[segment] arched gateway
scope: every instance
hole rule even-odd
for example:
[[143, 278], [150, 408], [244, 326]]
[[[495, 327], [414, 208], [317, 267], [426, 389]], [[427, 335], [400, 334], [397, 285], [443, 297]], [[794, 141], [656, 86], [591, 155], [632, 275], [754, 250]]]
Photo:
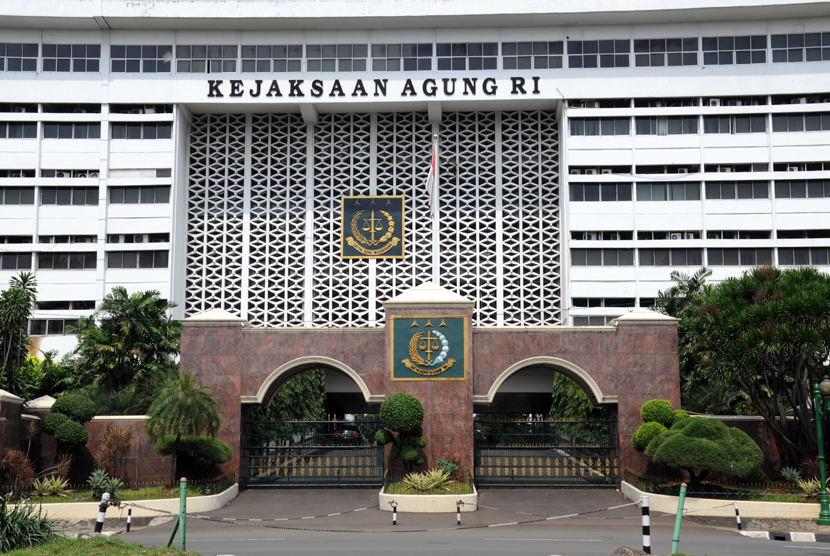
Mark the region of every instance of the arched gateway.
[[[531, 328], [470, 326], [474, 302], [427, 282], [384, 303], [386, 326], [371, 328], [254, 328], [242, 319], [222, 311], [208, 311], [184, 320], [181, 362], [184, 371], [193, 372], [221, 398], [224, 421], [219, 437], [239, 456], [227, 464], [228, 470], [252, 473], [242, 451], [243, 424], [251, 406], [268, 403], [285, 380], [309, 368], [323, 368], [331, 378], [330, 392], [365, 409], [377, 408], [386, 396], [401, 390], [416, 395], [424, 405], [425, 453], [429, 466], [446, 453], [455, 452], [483, 484], [553, 484], [547, 477], [587, 475], [601, 477], [602, 484], [617, 484], [622, 468], [643, 472], [647, 461], [630, 447], [630, 437], [640, 424], [639, 407], [647, 400], [661, 397], [679, 405], [679, 382], [676, 319], [645, 310], [636, 310], [603, 327], [544, 326]], [[558, 371], [579, 383], [594, 404], [608, 405], [612, 417], [607, 429], [594, 431], [598, 450], [587, 454], [577, 449], [583, 443], [561, 424], [539, 424], [536, 433], [552, 440], [555, 451], [550, 463], [537, 452], [487, 452], [479, 439], [487, 432], [474, 424], [474, 413], [485, 423], [488, 413], [536, 413], [546, 399], [549, 408], [551, 379]], [[504, 476], [535, 477], [531, 480], [502, 482]]]

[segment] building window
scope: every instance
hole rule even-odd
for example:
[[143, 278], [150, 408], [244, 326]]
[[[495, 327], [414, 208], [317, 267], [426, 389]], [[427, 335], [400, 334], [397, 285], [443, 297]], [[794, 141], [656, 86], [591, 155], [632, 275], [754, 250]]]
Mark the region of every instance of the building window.
[[0, 244], [28, 244], [32, 243], [32, 236], [28, 235], [0, 235]]
[[372, 58], [372, 71], [430, 71], [432, 67], [433, 44], [373, 44], [371, 48]]
[[619, 308], [631, 308], [635, 307], [636, 298], [573, 298], [572, 303], [573, 307], [584, 308], [608, 307]]
[[38, 243], [53, 244], [67, 243], [74, 244], [88, 244], [97, 242], [97, 236], [93, 235], [59, 235], [55, 236], [39, 236]]
[[571, 256], [572, 266], [633, 266], [634, 262], [634, 249], [571, 249]]
[[108, 235], [107, 240], [108, 243], [163, 243], [169, 242], [169, 233], [153, 233], [149, 234], [112, 234]]
[[168, 268], [168, 251], [118, 251], [107, 253], [107, 269], [154, 268]]
[[759, 266], [773, 263], [773, 257], [772, 249], [717, 249], [711, 248], [707, 250], [708, 264], [711, 266]]
[[95, 252], [71, 252], [58, 253], [49, 252], [47, 253], [38, 253], [38, 270], [59, 269], [65, 269], [82, 270], [95, 269], [97, 266], [97, 257]]
[[111, 45], [111, 71], [118, 73], [169, 73], [171, 69], [172, 54], [173, 50], [171, 45]]
[[44, 139], [100, 139], [100, 123], [44, 122]]
[[828, 265], [828, 248], [822, 247], [815, 247], [813, 248], [778, 248], [778, 264], [782, 266], [806, 266], [810, 265], [817, 266], [824, 266]]
[[62, 170], [50, 169], [43, 169], [41, 172], [41, 178], [98, 178], [100, 173], [96, 170], [90, 169], [75, 169], [71, 170], [67, 169]]
[[344, 44], [340, 45], [306, 45], [307, 71], [312, 72], [362, 72], [367, 71], [367, 63], [368, 49], [367, 45], [359, 45]]
[[563, 67], [563, 41], [553, 41], [551, 42], [516, 42], [502, 43], [502, 62], [504, 70], [521, 69], [557, 69]]
[[111, 125], [112, 131], [112, 139], [171, 139], [172, 123], [114, 123]]
[[43, 44], [43, 72], [98, 72], [100, 59], [101, 49], [100, 45], [57, 44]]
[[177, 72], [182, 73], [236, 73], [237, 45], [210, 45], [206, 46], [196, 45], [176, 45]]
[[33, 336], [54, 335], [61, 335], [74, 333], [77, 323], [77, 319], [31, 319], [29, 322], [29, 334]]
[[639, 249], [639, 262], [640, 266], [702, 266], [702, 249]]
[[830, 180], [775, 180], [775, 198], [830, 198]]
[[570, 134], [573, 136], [611, 136], [618, 135], [625, 136], [630, 135], [630, 118], [574, 118], [569, 120], [570, 124]]
[[830, 130], [830, 113], [811, 113], [803, 114], [800, 113], [796, 114], [773, 114], [772, 119], [772, 128], [773, 132], [790, 132], [813, 131], [825, 131]]
[[681, 183], [668, 184], [664, 183], [637, 183], [637, 201], [681, 201], [700, 200], [700, 183]]
[[731, 240], [738, 239], [742, 240], [755, 239], [770, 239], [771, 235], [771, 231], [751, 230], [738, 231], [734, 230], [714, 231], [706, 231], [706, 238], [710, 240], [714, 239], [718, 240], [723, 239]]
[[577, 202], [594, 202], [631, 201], [631, 183], [578, 184], [580, 183], [570, 183], [570, 200]]
[[2, 262], [0, 265], [3, 270], [31, 270], [32, 264], [32, 253], [2, 253]]
[[242, 45], [242, 72], [258, 73], [279, 72], [302, 72], [303, 45]]
[[772, 59], [773, 63], [812, 61], [830, 60], [830, 33], [810, 33], [806, 34], [771, 35]]
[[766, 124], [767, 118], [765, 115], [747, 116], [737, 116], [725, 115], [723, 116], [704, 116], [704, 133], [710, 134], [715, 133], [725, 134], [758, 133], [766, 132]]
[[571, 239], [579, 241], [595, 241], [599, 240], [614, 241], [629, 240], [633, 239], [633, 231], [571, 231]]
[[573, 316], [573, 326], [604, 326], [619, 317], [609, 316]]
[[438, 43], [436, 47], [438, 70], [498, 70], [498, 43]]
[[637, 231], [637, 239], [646, 241], [661, 240], [679, 240], [700, 239], [700, 231]]
[[75, 205], [98, 205], [98, 197], [99, 191], [98, 187], [45, 187], [41, 189], [41, 205], [60, 205], [64, 206]]
[[650, 67], [697, 65], [698, 48], [698, 37], [693, 38], [651, 39], [634, 40], [635, 63], [636, 67]]
[[39, 301], [35, 303], [35, 309], [39, 311], [64, 310], [94, 310], [95, 306], [95, 302], [92, 300], [76, 300], [72, 301]]
[[598, 68], [629, 67], [630, 47], [630, 40], [620, 40], [580, 41], [567, 41], [569, 68]]
[[703, 65], [711, 65], [752, 64], [766, 63], [767, 38], [765, 34], [756, 36], [724, 37], [704, 37], [702, 42], [703, 48]]
[[170, 186], [147, 186], [143, 187], [110, 187], [110, 204], [158, 204], [169, 203], [170, 191]]
[[663, 135], [694, 134], [698, 133], [698, 117], [636, 117], [636, 131], [637, 135]]
[[0, 122], [0, 139], [6, 139], [4, 138], [15, 139], [19, 138], [28, 139], [33, 139], [37, 137], [37, 123], [11, 122]]
[[741, 199], [769, 199], [769, 182], [761, 181], [744, 181], [740, 182], [706, 182], [706, 198], [711, 200], [718, 199], [722, 200]]
[[22, 188], [18, 187], [2, 187], [0, 190], [0, 204], [7, 205], [34, 205], [34, 187], [26, 187]]
[[22, 71], [33, 72], [37, 71], [37, 61], [39, 53], [39, 44], [0, 43], [0, 71]]

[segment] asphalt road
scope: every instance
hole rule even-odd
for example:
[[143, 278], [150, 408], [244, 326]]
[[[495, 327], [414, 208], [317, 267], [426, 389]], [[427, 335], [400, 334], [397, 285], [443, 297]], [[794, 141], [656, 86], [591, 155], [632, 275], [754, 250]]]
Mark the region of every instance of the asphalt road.
[[[620, 546], [643, 548], [639, 506], [631, 506], [561, 519], [521, 523], [549, 516], [588, 512], [630, 503], [616, 491], [523, 489], [481, 491], [479, 505], [491, 507], [462, 515], [462, 526], [457, 528], [455, 514], [398, 514], [398, 526], [391, 525], [392, 514], [377, 509], [377, 492], [373, 490], [264, 490], [246, 491], [225, 508], [206, 514], [211, 520], [187, 519], [187, 548], [207, 556], [220, 555], [248, 556], [282, 554], [356, 556], [456, 554], [460, 555], [609, 556]], [[830, 544], [781, 542], [751, 539], [740, 535], [735, 531], [707, 526], [684, 520], [680, 538], [681, 552], [696, 555], [741, 555], [754, 556], [815, 555], [830, 556]], [[652, 554], [670, 553], [674, 516], [652, 515]], [[125, 541], [151, 545], [165, 545], [173, 523], [133, 530], [122, 537]]]

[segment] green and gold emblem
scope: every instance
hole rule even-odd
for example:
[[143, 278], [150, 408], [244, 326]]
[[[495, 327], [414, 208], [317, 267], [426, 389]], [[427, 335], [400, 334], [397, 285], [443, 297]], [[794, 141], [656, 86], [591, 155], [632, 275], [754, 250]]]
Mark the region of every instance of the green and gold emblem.
[[392, 380], [466, 380], [466, 325], [464, 316], [420, 316], [414, 317], [392, 316]]
[[404, 258], [404, 196], [342, 196], [341, 201], [341, 236], [341, 258]]

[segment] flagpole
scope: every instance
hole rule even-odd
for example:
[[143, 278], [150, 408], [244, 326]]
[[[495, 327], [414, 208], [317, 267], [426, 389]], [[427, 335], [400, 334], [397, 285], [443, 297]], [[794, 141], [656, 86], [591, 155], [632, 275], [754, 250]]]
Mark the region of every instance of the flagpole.
[[[433, 282], [440, 285], [440, 239], [439, 220], [438, 216], [440, 212], [439, 189], [440, 185], [439, 176], [440, 158], [438, 150], [438, 133], [433, 133], [433, 155], [435, 158], [435, 170], [433, 190], [430, 206], [431, 212], [432, 236], [433, 240], [432, 244], [433, 264]], [[434, 128], [437, 132], [437, 124], [434, 124]]]

